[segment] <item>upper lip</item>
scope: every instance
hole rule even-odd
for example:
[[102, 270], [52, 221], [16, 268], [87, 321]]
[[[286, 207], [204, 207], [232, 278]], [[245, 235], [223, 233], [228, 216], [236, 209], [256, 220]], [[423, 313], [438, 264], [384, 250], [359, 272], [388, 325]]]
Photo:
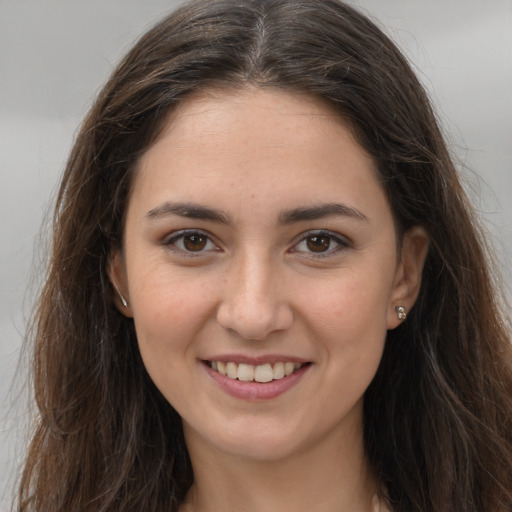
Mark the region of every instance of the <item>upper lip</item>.
[[211, 361], [232, 362], [238, 364], [246, 364], [256, 366], [267, 364], [274, 364], [278, 362], [290, 362], [302, 364], [310, 362], [309, 360], [294, 356], [279, 354], [270, 354], [254, 356], [242, 354], [221, 354], [209, 356], [203, 359], [205, 361]]

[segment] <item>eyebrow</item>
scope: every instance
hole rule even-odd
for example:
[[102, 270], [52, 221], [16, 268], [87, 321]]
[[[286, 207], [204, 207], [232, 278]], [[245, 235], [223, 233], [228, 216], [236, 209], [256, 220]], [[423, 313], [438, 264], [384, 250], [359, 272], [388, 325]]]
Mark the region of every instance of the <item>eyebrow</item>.
[[300, 208], [283, 212], [280, 216], [280, 223], [284, 224], [288, 224], [302, 221], [315, 220], [331, 216], [345, 216], [364, 221], [368, 221], [367, 216], [357, 209], [348, 205], [340, 203], [329, 203], [315, 206]]
[[[368, 221], [368, 218], [360, 210], [345, 204], [337, 203], [324, 204], [298, 208], [282, 212], [279, 217], [279, 224], [290, 224], [303, 221], [315, 220], [331, 216], [343, 216], [353, 218], [357, 220]], [[231, 225], [234, 223], [229, 215], [221, 210], [215, 209], [192, 203], [176, 203], [166, 202], [147, 212], [146, 217], [150, 219], [156, 219], [169, 216], [177, 216], [194, 219], [204, 220]]]
[[210, 208], [192, 203], [174, 203], [166, 202], [147, 212], [146, 216], [150, 219], [154, 219], [162, 217], [171, 216], [175, 215], [187, 218], [206, 220], [224, 224], [232, 224], [230, 217], [225, 213], [220, 210]]

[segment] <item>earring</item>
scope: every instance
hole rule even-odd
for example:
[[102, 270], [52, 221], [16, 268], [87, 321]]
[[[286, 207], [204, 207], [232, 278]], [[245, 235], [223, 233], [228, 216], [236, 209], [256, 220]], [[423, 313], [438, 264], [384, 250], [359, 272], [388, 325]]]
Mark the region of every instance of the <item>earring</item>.
[[400, 305], [399, 305], [395, 307], [396, 314], [397, 312], [398, 319], [403, 320], [405, 320], [407, 317], [407, 312], [405, 307]]
[[122, 305], [126, 308], [128, 307], [128, 303], [126, 299], [123, 296], [115, 284], [112, 283], [121, 301]]
[[126, 308], [128, 307], [128, 303], [124, 297], [119, 293], [119, 296], [121, 300], [123, 306]]

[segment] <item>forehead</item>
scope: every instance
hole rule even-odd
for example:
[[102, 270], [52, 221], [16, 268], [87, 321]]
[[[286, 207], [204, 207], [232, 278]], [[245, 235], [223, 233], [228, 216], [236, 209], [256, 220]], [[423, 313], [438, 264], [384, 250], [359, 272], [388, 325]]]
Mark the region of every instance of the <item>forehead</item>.
[[272, 90], [246, 89], [241, 91], [213, 91], [186, 98], [169, 117], [157, 140], [140, 158], [132, 185], [127, 214], [127, 223], [138, 222], [166, 203], [193, 204], [224, 212], [239, 226], [259, 226], [260, 231], [276, 225], [283, 212], [329, 204], [342, 204], [362, 213], [374, 227], [395, 224], [385, 191], [378, 179], [374, 161], [356, 141], [350, 126], [321, 101], [311, 96]]
[[[203, 123], [210, 117], [218, 119], [218, 116], [229, 116], [230, 121], [239, 124], [249, 123], [257, 130], [259, 126], [253, 124], [259, 120], [266, 125], [271, 118], [275, 122], [280, 119], [283, 125], [287, 124], [287, 120], [293, 119], [305, 121], [314, 119], [323, 121], [326, 127], [330, 125], [338, 127], [342, 126], [350, 131], [349, 123], [328, 104], [323, 100], [310, 94], [271, 87], [267, 88], [252, 86], [237, 88], [211, 88], [188, 95], [172, 110], [166, 121], [165, 129], [160, 135], [159, 139], [174, 132], [177, 124], [181, 130], [189, 123], [191, 129], [195, 123], [192, 118], [198, 116], [202, 118], [198, 124], [204, 129], [209, 127]], [[250, 115], [250, 120], [245, 116], [237, 116], [236, 112], [243, 112]], [[262, 135], [268, 132], [258, 133]]]
[[258, 178], [271, 171], [275, 178], [301, 179], [301, 170], [314, 170], [319, 182], [322, 178], [321, 168], [328, 167], [335, 171], [339, 166], [347, 167], [354, 166], [371, 169], [376, 177], [374, 161], [356, 141], [349, 124], [322, 101], [309, 95], [264, 89], [247, 88], [240, 90], [212, 90], [187, 97], [169, 115], [163, 128], [155, 142], [140, 159], [137, 167], [139, 183], [164, 166], [167, 170], [167, 177], [175, 180], [199, 178], [202, 173], [225, 175], [228, 167], [236, 167], [238, 177], [242, 176]]

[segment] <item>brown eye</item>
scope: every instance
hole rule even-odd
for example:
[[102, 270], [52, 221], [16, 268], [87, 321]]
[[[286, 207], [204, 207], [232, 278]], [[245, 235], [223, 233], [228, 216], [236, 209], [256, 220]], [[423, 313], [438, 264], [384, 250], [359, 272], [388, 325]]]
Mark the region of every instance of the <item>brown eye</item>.
[[331, 237], [324, 235], [312, 235], [307, 238], [306, 241], [307, 248], [312, 252], [317, 252], [315, 253], [324, 252], [330, 249], [331, 242]]
[[212, 240], [209, 235], [200, 231], [190, 230], [188, 231], [180, 231], [164, 241], [165, 246], [184, 256], [199, 256], [203, 253], [209, 253], [220, 250]]
[[290, 248], [290, 252], [295, 253], [300, 253], [311, 258], [321, 258], [334, 257], [342, 251], [348, 249], [352, 246], [351, 242], [344, 236], [338, 233], [325, 230], [320, 230], [303, 233], [302, 237], [297, 244]]
[[199, 234], [192, 234], [183, 236], [183, 242], [184, 248], [188, 251], [196, 252], [202, 250], [206, 247], [208, 239], [205, 235]]

